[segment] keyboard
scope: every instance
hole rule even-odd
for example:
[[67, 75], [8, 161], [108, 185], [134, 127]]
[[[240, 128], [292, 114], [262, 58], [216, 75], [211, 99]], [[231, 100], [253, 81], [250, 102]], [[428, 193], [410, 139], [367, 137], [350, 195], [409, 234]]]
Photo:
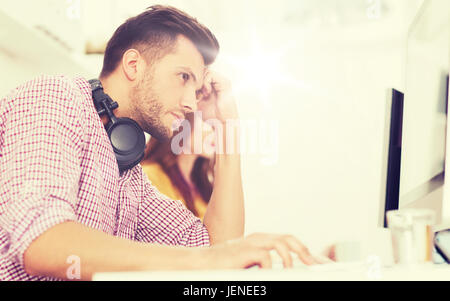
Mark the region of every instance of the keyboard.
[[[366, 263], [362, 261], [348, 262], [335, 262], [321, 255], [313, 255], [315, 259], [323, 264], [307, 265], [300, 260], [296, 254], [290, 253], [293, 261], [293, 267], [289, 269], [297, 269], [322, 272], [333, 271], [342, 271], [355, 270], [363, 268], [366, 266]], [[272, 267], [273, 270], [280, 270], [285, 269], [281, 257], [275, 251], [271, 251]]]

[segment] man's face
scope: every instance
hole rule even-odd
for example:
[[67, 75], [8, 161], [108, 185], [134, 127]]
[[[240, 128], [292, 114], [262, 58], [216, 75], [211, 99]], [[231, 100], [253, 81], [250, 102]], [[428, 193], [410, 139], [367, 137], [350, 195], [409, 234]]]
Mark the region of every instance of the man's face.
[[192, 42], [183, 36], [179, 36], [173, 51], [162, 58], [153, 64], [148, 66], [138, 81], [137, 85], [133, 87], [130, 93], [132, 116], [141, 126], [144, 130], [154, 137], [160, 140], [166, 140], [173, 136], [173, 127], [180, 119], [184, 119], [187, 112], [193, 111], [197, 110], [197, 92], [202, 88], [205, 68], [204, 62], [200, 53]]

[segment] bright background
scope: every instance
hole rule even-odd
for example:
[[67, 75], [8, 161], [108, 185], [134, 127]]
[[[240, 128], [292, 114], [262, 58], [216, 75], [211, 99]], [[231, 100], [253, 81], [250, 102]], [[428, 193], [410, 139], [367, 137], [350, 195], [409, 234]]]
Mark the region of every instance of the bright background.
[[[267, 151], [243, 155], [243, 175], [246, 200], [246, 232], [287, 232], [297, 235], [313, 249], [319, 249], [336, 240], [367, 238], [371, 230], [377, 226], [380, 203], [383, 198], [383, 173], [387, 92], [390, 87], [405, 91], [405, 77], [406, 44], [408, 29], [424, 0], [280, 0], [276, 1], [246, 0], [175, 0], [157, 2], [161, 4], [170, 4], [188, 12], [212, 30], [220, 41], [221, 52], [214, 67], [233, 80], [242, 119], [263, 121], [255, 138]], [[89, 78], [98, 75], [102, 61], [102, 55], [86, 55], [85, 50], [95, 51], [103, 47], [114, 31], [126, 18], [137, 14], [156, 2], [137, 0], [130, 1], [120, 0], [0, 0], [0, 96], [21, 82], [43, 73], [81, 74]]]

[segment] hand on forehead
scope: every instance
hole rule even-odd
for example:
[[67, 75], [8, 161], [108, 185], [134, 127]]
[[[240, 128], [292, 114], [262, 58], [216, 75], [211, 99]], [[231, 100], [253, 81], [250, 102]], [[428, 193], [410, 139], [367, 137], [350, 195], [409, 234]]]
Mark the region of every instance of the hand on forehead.
[[203, 85], [203, 94], [204, 94], [209, 96], [212, 92], [218, 93], [223, 92], [230, 90], [231, 90], [231, 82], [226, 78], [220, 74], [212, 70], [208, 69], [207, 69], [204, 76]]
[[202, 84], [201, 88], [196, 91], [198, 101], [199, 100], [200, 101], [209, 96], [211, 89], [211, 82], [210, 69], [207, 67], [205, 67], [203, 72], [202, 79]]

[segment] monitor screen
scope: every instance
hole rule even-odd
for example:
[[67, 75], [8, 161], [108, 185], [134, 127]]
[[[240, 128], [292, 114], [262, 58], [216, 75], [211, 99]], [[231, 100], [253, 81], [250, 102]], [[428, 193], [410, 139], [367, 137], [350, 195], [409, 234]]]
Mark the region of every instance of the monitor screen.
[[449, 39], [448, 12], [442, 10], [441, 1], [426, 1], [410, 29], [408, 37], [406, 64], [406, 75], [403, 120], [402, 149], [399, 196], [399, 208], [407, 207], [422, 199], [443, 185], [444, 177], [447, 119], [449, 50]]

